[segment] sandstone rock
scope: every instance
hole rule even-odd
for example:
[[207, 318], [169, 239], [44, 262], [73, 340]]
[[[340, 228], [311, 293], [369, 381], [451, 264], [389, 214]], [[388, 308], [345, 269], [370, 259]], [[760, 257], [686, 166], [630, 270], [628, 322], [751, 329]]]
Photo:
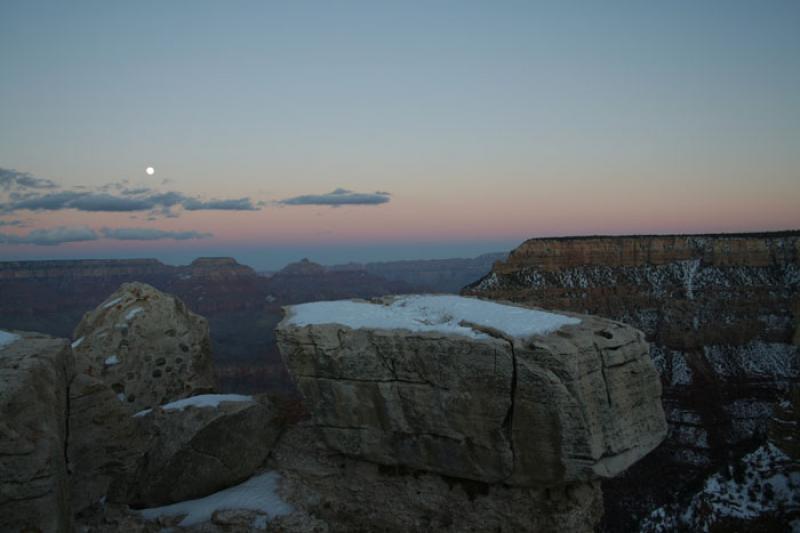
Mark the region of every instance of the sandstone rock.
[[148, 425], [133, 417], [128, 406], [119, 401], [110, 387], [100, 379], [84, 374], [76, 374], [69, 387], [70, 396], [68, 454], [70, 474], [70, 493], [73, 512], [77, 514], [100, 502], [114, 502], [127, 503], [129, 486], [135, 476], [140, 458], [148, 448], [151, 437]]
[[513, 487], [502, 484], [493, 485], [400, 468], [384, 466], [343, 456], [323, 446], [317, 427], [301, 424], [287, 430], [278, 443], [269, 462], [280, 471], [283, 481], [281, 494], [297, 511], [270, 522], [269, 530], [290, 533], [309, 531], [386, 532], [448, 532], [519, 531], [588, 533], [593, 531], [603, 512], [599, 482], [583, 482], [552, 488]]
[[141, 283], [126, 283], [95, 310], [87, 313], [75, 331], [74, 351], [89, 367], [76, 369], [97, 378], [110, 385], [121, 402], [127, 403], [135, 411], [193, 395], [213, 390], [214, 382], [208, 325], [205, 319], [189, 311], [180, 300]]
[[329, 447], [341, 453], [385, 465], [394, 465], [485, 482], [530, 486], [555, 485], [616, 475], [657, 446], [665, 436], [666, 426], [660, 403], [660, 385], [641, 332], [622, 324], [593, 317], [557, 315], [536, 310], [450, 296], [417, 296], [384, 299], [376, 302], [322, 302], [290, 307], [277, 332], [280, 351]]
[[0, 531], [37, 531], [52, 532], [71, 531], [71, 514], [65, 455], [67, 424], [67, 384], [72, 372], [72, 355], [67, 341], [32, 333], [18, 333], [18, 338], [0, 345]]
[[151, 426], [155, 436], [141, 463], [138, 485], [132, 501], [138, 506], [156, 506], [201, 497], [238, 483], [249, 477], [264, 461], [281, 431], [281, 425], [268, 401], [262, 398], [258, 401], [248, 396], [230, 395], [200, 395], [139, 413], [135, 416]]

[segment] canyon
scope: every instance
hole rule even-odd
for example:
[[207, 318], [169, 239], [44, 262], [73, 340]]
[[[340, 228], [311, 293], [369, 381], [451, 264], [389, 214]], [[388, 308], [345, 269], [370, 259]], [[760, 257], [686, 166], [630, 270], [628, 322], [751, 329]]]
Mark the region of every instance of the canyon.
[[[561, 238], [528, 240], [492, 268], [491, 272], [463, 290], [463, 294], [609, 317], [641, 329], [652, 344], [652, 355], [661, 376], [670, 435], [662, 446], [620, 478], [603, 482], [606, 507], [605, 529], [616, 531], [633, 530], [655, 508], [681, 509], [681, 503], [692, 497], [708, 476], [737, 465], [749, 453], [770, 442], [770, 429], [782, 405], [787, 411], [781, 416], [792, 424], [799, 415], [789, 407], [800, 376], [800, 231], [758, 234], [744, 234]], [[782, 519], [797, 515], [800, 502], [790, 499]], [[786, 472], [800, 472], [796, 456], [784, 465]], [[773, 520], [778, 511], [768, 509], [755, 519]], [[691, 529], [698, 524], [681, 524]]]
[[617, 476], [654, 449], [667, 434], [661, 402], [661, 386], [643, 334], [630, 326], [597, 317], [559, 313], [451, 295], [410, 296], [316, 302], [290, 306], [277, 331], [283, 360], [302, 393], [305, 415], [273, 396], [215, 393], [208, 323], [177, 298], [140, 282], [124, 284], [83, 317], [72, 342], [32, 332], [0, 331], [0, 530], [45, 532], [184, 531], [211, 533], [342, 531], [594, 531], [603, 513], [600, 479]]

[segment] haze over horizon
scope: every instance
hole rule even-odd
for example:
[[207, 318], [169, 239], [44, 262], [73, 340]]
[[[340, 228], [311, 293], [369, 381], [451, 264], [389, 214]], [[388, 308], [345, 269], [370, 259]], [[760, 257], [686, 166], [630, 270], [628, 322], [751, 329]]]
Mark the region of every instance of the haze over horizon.
[[305, 256], [322, 263], [477, 256], [482, 253], [507, 251], [528, 238], [543, 236], [761, 231], [800, 228], [800, 6], [797, 2], [617, 3], [613, 6], [471, 3], [288, 3], [138, 2], [134, 3], [7, 1], [0, 10], [0, 259], [154, 257], [170, 263], [185, 263], [198, 256], [231, 256], [258, 269], [274, 269]]

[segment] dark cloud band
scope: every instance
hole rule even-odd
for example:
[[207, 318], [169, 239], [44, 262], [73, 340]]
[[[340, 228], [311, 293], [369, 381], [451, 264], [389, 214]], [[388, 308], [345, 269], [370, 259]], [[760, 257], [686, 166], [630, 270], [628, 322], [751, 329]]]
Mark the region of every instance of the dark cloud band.
[[316, 195], [304, 195], [290, 198], [279, 201], [278, 204], [295, 206], [300, 205], [344, 206], [347, 205], [378, 205], [390, 202], [390, 194], [386, 192], [380, 191], [373, 193], [358, 193], [345, 189], [340, 188], [326, 194]]
[[234, 199], [204, 199], [173, 191], [159, 192], [147, 187], [129, 188], [124, 181], [99, 187], [94, 190], [79, 188], [46, 192], [40, 189], [57, 189], [58, 185], [49, 180], [35, 177], [9, 169], [0, 168], [0, 188], [9, 192], [7, 201], [0, 201], [0, 212], [8, 213], [25, 210], [36, 211], [54, 211], [71, 209], [87, 212], [130, 212], [153, 211], [157, 214], [170, 215], [173, 208], [180, 207], [187, 211], [213, 210], [236, 211], [255, 211], [260, 209], [261, 205], [246, 197]]
[[207, 233], [192, 231], [168, 231], [151, 228], [102, 228], [99, 232], [86, 226], [67, 227], [59, 226], [60, 227], [33, 230], [25, 235], [19, 235], [0, 233], [0, 245], [26, 245], [55, 246], [67, 243], [93, 241], [103, 238], [112, 240], [137, 241], [170, 240], [183, 240], [200, 239], [212, 237], [212, 233]]
[[169, 239], [178, 240], [186, 240], [208, 238], [214, 236], [210, 233], [204, 233], [193, 231], [176, 232], [172, 231], [167, 231], [151, 228], [102, 228], [101, 233], [105, 238], [117, 240], [134, 240], [145, 241]]

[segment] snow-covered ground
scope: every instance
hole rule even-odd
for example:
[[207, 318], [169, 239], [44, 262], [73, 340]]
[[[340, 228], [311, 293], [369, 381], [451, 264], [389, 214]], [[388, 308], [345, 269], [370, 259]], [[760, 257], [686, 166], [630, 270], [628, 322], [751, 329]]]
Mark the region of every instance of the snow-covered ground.
[[302, 304], [289, 307], [288, 324], [302, 326], [317, 324], [339, 324], [355, 329], [403, 329], [413, 331], [453, 333], [475, 338], [487, 338], [486, 334], [472, 328], [468, 324], [475, 324], [502, 332], [510, 336], [524, 338], [534, 335], [552, 332], [564, 326], [581, 323], [579, 319], [558, 314], [452, 295], [409, 295], [395, 298], [387, 304], [346, 300]]
[[[210, 520], [214, 512], [220, 510], [238, 510], [259, 511], [267, 514], [267, 521], [274, 517], [289, 514], [294, 510], [292, 506], [282, 500], [276, 491], [280, 478], [279, 474], [273, 471], [254, 476], [240, 485], [234, 486], [202, 498], [177, 503], [161, 507], [145, 509], [138, 511], [145, 520], [154, 520], [160, 517], [177, 516], [186, 515], [178, 525], [182, 527], [192, 526]], [[257, 528], [260, 524], [253, 523], [253, 527]], [[259, 521], [257, 517], [254, 522]]]
[[683, 507], [669, 506], [656, 509], [641, 523], [641, 532], [668, 532], [677, 530], [708, 531], [719, 520], [729, 518], [743, 520], [752, 520], [779, 510], [800, 510], [800, 465], [793, 463], [789, 457], [773, 444], [769, 442], [743, 457], [731, 472], [715, 474], [707, 479], [702, 490], [693, 496], [690, 502]]
[[3, 349], [6, 345], [10, 344], [15, 341], [19, 338], [19, 336], [2, 330], [0, 330], [0, 349]]
[[[182, 399], [169, 403], [160, 406], [161, 409], [169, 411], [174, 410], [182, 410], [188, 407], [211, 408], [216, 408], [223, 402], [248, 402], [253, 401], [253, 397], [248, 395], [232, 394], [205, 394]], [[144, 416], [151, 412], [151, 408], [135, 413], [134, 417], [139, 417]]]

